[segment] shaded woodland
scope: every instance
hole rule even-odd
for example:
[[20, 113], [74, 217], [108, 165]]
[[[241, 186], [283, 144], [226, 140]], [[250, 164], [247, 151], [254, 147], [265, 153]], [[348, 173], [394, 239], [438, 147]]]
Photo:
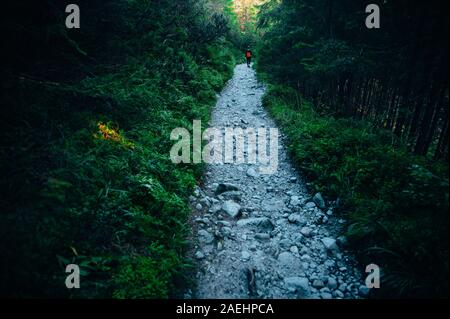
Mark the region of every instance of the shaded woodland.
[[267, 1], [261, 8], [258, 25], [263, 34], [259, 49], [258, 70], [272, 85], [264, 103], [289, 136], [292, 156], [309, 180], [312, 189], [323, 192], [340, 203], [339, 213], [348, 220], [346, 233], [362, 264], [377, 263], [383, 270], [383, 288], [374, 293], [374, 297], [442, 297], [448, 295], [448, 131], [448, 1], [372, 1], [378, 4], [381, 12], [381, 29], [368, 29], [365, 23], [367, 2], [356, 0], [331, 1], [327, 0]]
[[365, 11], [367, 2], [350, 0], [336, 1], [321, 0], [317, 1], [283, 1], [279, 7], [275, 0], [264, 5], [266, 9], [260, 19], [260, 26], [269, 28], [264, 37], [264, 51], [261, 57], [261, 63], [266, 71], [274, 75], [282, 82], [296, 87], [306, 97], [312, 100], [317, 110], [369, 121], [374, 125], [392, 130], [399, 139], [407, 143], [414, 154], [433, 156], [437, 159], [448, 159], [448, 3], [444, 1], [383, 1], [378, 3], [381, 8], [381, 29], [367, 29], [364, 22], [367, 15]]

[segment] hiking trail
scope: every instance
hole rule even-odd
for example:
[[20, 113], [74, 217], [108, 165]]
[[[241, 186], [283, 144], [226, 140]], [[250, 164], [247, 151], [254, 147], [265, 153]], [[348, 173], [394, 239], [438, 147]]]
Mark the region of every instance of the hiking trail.
[[[187, 298], [245, 299], [249, 298], [276, 299], [310, 298], [315, 299], [345, 298], [350, 299], [367, 297], [368, 292], [354, 258], [346, 249], [346, 238], [341, 235], [345, 221], [333, 214], [333, 203], [326, 203], [321, 194], [309, 194], [302, 177], [289, 160], [285, 143], [286, 138], [280, 131], [278, 171], [272, 175], [263, 175], [258, 173], [259, 164], [254, 165], [244, 164], [207, 165], [202, 186], [197, 188], [190, 199], [193, 210], [192, 219], [192, 256], [197, 262], [196, 286], [187, 294]], [[222, 92], [213, 111], [210, 126], [220, 128], [228, 127], [253, 128], [273, 128], [277, 127], [262, 105], [262, 98], [265, 92], [264, 84], [258, 82], [254, 70], [243, 64], [236, 66], [234, 75]]]

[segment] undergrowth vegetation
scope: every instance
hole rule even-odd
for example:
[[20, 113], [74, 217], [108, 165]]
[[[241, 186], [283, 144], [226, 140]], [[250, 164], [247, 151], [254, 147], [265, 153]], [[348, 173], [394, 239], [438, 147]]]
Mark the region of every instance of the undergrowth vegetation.
[[284, 86], [271, 86], [263, 102], [290, 139], [290, 151], [295, 161], [305, 174], [311, 190], [323, 192], [331, 199], [339, 199], [338, 213], [348, 220], [348, 228], [346, 232], [363, 265], [374, 263], [383, 268], [382, 289], [376, 293], [380, 297], [393, 296], [434, 297], [445, 296], [448, 292], [448, 213], [449, 197], [448, 164], [412, 154], [390, 131], [375, 128], [370, 123], [346, 118], [337, 118], [329, 115], [317, 113], [310, 102], [306, 100], [294, 89]]
[[[227, 15], [209, 11], [204, 1], [79, 1], [84, 23], [79, 31], [67, 31], [64, 27], [64, 7], [51, 0], [45, 7], [41, 2], [27, 8], [18, 3], [11, 11], [22, 18], [11, 16], [10, 25], [23, 20], [19, 34], [11, 35], [13, 45], [8, 52], [10, 65], [2, 89], [1, 191], [2, 221], [0, 225], [2, 261], [0, 268], [0, 294], [8, 297], [141, 298], [165, 298], [178, 296], [188, 279], [185, 275], [190, 266], [185, 258], [188, 209], [187, 198], [200, 177], [201, 167], [171, 164], [169, 153], [171, 147], [170, 132], [177, 127], [191, 128], [193, 118], [207, 122], [218, 91], [232, 74], [235, 58], [234, 46], [225, 39], [229, 29]], [[65, 266], [77, 263], [81, 269], [81, 289], [68, 290], [65, 285]], [[40, 15], [45, 17], [38, 26], [32, 18]]]

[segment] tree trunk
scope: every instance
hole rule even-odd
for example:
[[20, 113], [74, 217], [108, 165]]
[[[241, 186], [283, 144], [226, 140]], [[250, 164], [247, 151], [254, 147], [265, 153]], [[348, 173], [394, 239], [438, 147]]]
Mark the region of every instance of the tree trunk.
[[437, 99], [439, 92], [438, 84], [435, 82], [431, 91], [425, 114], [422, 120], [420, 127], [417, 141], [414, 150], [414, 154], [419, 155], [426, 155], [429, 147], [428, 139], [434, 115], [438, 106]]
[[443, 159], [447, 161], [448, 161], [448, 152], [449, 134], [448, 125], [449, 127], [448, 112], [448, 106], [447, 109], [446, 114], [444, 119], [445, 123], [441, 131], [441, 132], [435, 155], [435, 159], [438, 160]]

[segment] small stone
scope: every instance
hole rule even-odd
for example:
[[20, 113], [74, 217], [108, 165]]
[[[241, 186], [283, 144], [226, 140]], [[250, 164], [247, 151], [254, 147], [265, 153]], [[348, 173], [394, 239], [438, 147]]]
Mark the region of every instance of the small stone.
[[343, 293], [339, 290], [335, 290], [333, 293], [333, 295], [335, 298], [342, 299], [344, 298], [344, 293]]
[[296, 183], [297, 182], [297, 178], [296, 177], [292, 177], [291, 179], [290, 177], [290, 182], [292, 183]]
[[265, 233], [259, 233], [255, 235], [255, 238], [259, 240], [270, 240], [270, 235]]
[[305, 208], [309, 210], [311, 210], [315, 208], [316, 208], [316, 204], [313, 202], [308, 202], [307, 204], [306, 202]]
[[290, 264], [295, 263], [295, 259], [293, 255], [291, 253], [287, 252], [283, 252], [279, 254], [278, 259], [278, 260], [282, 265], [287, 266], [292, 265]]
[[301, 234], [306, 237], [310, 237], [312, 232], [312, 230], [308, 227], [303, 227], [300, 231]]
[[242, 251], [241, 256], [242, 260], [247, 261], [251, 258], [251, 257], [250, 253], [246, 251]]
[[242, 193], [238, 191], [229, 191], [221, 194], [221, 195], [224, 199], [225, 200], [232, 200], [237, 202], [241, 202], [242, 200]]
[[300, 254], [304, 255], [302, 254], [308, 254], [309, 253], [309, 249], [307, 247], [303, 246], [300, 251]]
[[313, 284], [312, 285], [314, 288], [319, 289], [323, 288], [324, 286], [324, 285], [323, 281], [319, 280], [314, 280]]
[[218, 226], [227, 227], [231, 227], [231, 223], [227, 221], [218, 221], [217, 224]]
[[313, 198], [314, 203], [321, 209], [325, 209], [326, 207], [325, 200], [323, 198], [321, 193], [317, 193]]
[[198, 218], [194, 221], [197, 223], [205, 225], [208, 225], [209, 221], [208, 218]]
[[294, 206], [299, 206], [301, 204], [301, 200], [300, 200], [299, 196], [291, 196], [290, 201], [290, 205], [296, 207]]
[[235, 218], [240, 214], [241, 210], [241, 206], [235, 202], [231, 200], [227, 200], [222, 206], [222, 211], [229, 215], [230, 217]]
[[292, 243], [289, 239], [284, 239], [280, 241], [279, 244], [282, 249], [289, 249], [291, 247]]
[[223, 206], [219, 206], [221, 205], [217, 203], [213, 205], [212, 205], [210, 209], [209, 208], [208, 213], [215, 214], [219, 212], [222, 207]]
[[300, 254], [299, 253], [298, 247], [297, 246], [293, 246], [290, 248], [290, 252], [291, 252], [296, 255]]
[[257, 178], [259, 175], [254, 168], [249, 168], [247, 171], [246, 175], [253, 178]]
[[339, 236], [336, 241], [339, 247], [343, 248], [347, 246], [348, 245], [348, 241], [346, 237], [344, 236]]
[[325, 293], [323, 292], [327, 293], [331, 293], [330, 289], [326, 287], [323, 288], [322, 289], [321, 287], [320, 292]]
[[229, 227], [223, 227], [221, 230], [221, 234], [224, 238], [229, 237], [233, 236], [232, 235], [232, 229]]
[[306, 260], [311, 260], [311, 258], [308, 254], [304, 254], [301, 256], [301, 260], [305, 261]]
[[294, 293], [296, 292], [304, 296], [308, 296], [310, 294], [310, 290], [309, 283], [308, 279], [303, 277], [289, 277], [284, 279], [284, 282], [286, 287], [290, 292]]
[[198, 235], [200, 243], [201, 242], [208, 244], [213, 242], [214, 240], [214, 236], [210, 233], [205, 230], [199, 230]]
[[199, 260], [204, 259], [205, 257], [205, 256], [201, 251], [197, 251], [195, 254], [195, 258]]
[[335, 278], [331, 277], [328, 277], [328, 281], [327, 286], [329, 289], [334, 290], [337, 288], [338, 284]]
[[251, 218], [239, 220], [237, 223], [237, 226], [242, 227], [251, 227], [256, 228], [260, 231], [262, 232], [269, 231], [269, 232], [273, 230], [274, 226], [270, 219], [265, 217], [261, 217], [263, 218]]
[[203, 207], [199, 202], [196, 206], [196, 210], [200, 211], [204, 208]]
[[222, 184], [218, 184], [218, 185], [215, 192], [217, 196], [225, 192], [232, 191], [239, 191], [239, 188], [233, 184], [221, 183]]
[[201, 199], [200, 202], [203, 206], [208, 207], [212, 204], [211, 203], [208, 197], [205, 197]]
[[297, 214], [291, 214], [288, 218], [289, 222], [292, 223], [300, 225], [298, 226], [302, 226], [306, 225], [307, 222], [306, 221], [301, 215]]
[[327, 250], [333, 252], [337, 252], [339, 249], [336, 243], [336, 241], [335, 239], [326, 237], [322, 239], [322, 242]]

